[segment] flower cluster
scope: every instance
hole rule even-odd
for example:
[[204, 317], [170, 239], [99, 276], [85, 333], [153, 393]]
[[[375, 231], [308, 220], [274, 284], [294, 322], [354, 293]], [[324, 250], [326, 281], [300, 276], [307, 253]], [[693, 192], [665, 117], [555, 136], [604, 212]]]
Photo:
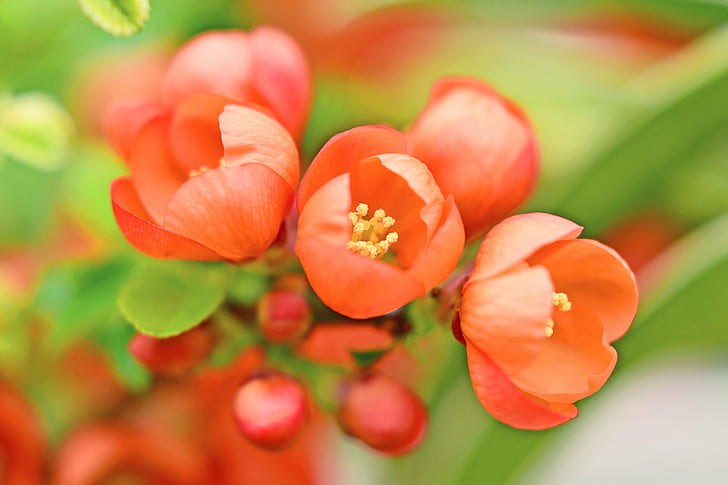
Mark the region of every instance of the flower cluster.
[[[408, 321], [400, 309], [449, 280], [439, 295], [442, 309], [453, 316], [452, 331], [465, 347], [474, 390], [483, 407], [499, 420], [518, 428], [544, 429], [576, 417], [575, 402], [597, 391], [613, 371], [617, 356], [610, 344], [626, 332], [636, 312], [637, 294], [633, 274], [617, 253], [596, 241], [577, 238], [583, 228], [561, 217], [540, 212], [507, 217], [523, 203], [536, 183], [540, 157], [534, 130], [522, 110], [477, 79], [448, 77], [435, 83], [428, 103], [404, 132], [382, 125], [357, 126], [331, 137], [314, 157], [299, 182], [299, 143], [312, 96], [308, 68], [300, 49], [282, 33], [266, 27], [247, 33], [231, 31], [204, 33], [184, 46], [171, 61], [160, 87], [162, 101], [117, 107], [109, 115], [109, 137], [131, 172], [113, 182], [111, 192], [114, 214], [123, 234], [133, 246], [150, 257], [244, 263], [260, 258], [273, 246], [292, 249], [307, 280], [296, 284], [281, 283], [256, 304], [259, 332], [266, 345], [285, 347], [302, 359], [348, 369], [341, 383], [336, 413], [342, 430], [385, 454], [401, 454], [414, 448], [423, 437], [428, 419], [424, 404], [394, 371], [402, 362], [387, 366], [388, 357], [400, 352]], [[304, 382], [270, 362], [249, 373], [231, 403], [241, 433], [266, 450], [287, 447], [306, 424], [310, 405]], [[129, 347], [138, 360], [159, 373], [182, 374], [206, 358], [216, 341], [203, 326], [175, 338], [158, 342], [139, 335]], [[475, 244], [487, 232], [474, 263], [461, 261], [466, 244]], [[351, 355], [380, 350], [374, 363], [357, 362]], [[296, 272], [297, 264], [280, 266]], [[323, 305], [314, 304], [311, 289]]]

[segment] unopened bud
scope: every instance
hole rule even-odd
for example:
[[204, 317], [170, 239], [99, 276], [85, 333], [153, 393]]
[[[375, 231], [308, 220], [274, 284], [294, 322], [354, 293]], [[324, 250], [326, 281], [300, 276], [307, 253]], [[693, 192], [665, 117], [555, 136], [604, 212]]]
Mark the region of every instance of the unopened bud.
[[401, 455], [415, 449], [423, 439], [427, 426], [427, 411], [423, 403], [416, 394], [396, 381], [382, 375], [366, 374], [346, 383], [338, 415], [338, 422], [344, 432], [362, 441], [374, 449], [389, 455]]
[[234, 399], [234, 414], [238, 427], [243, 435], [252, 443], [262, 448], [270, 450], [279, 450], [290, 446], [298, 436], [306, 424], [307, 416], [306, 394], [303, 388], [297, 380], [286, 374], [279, 372], [273, 372], [254, 377], [241, 386]]
[[181, 376], [188, 372], [196, 365], [205, 360], [214, 347], [214, 337], [206, 325], [201, 325], [176, 336], [168, 338], [157, 338], [139, 333], [132, 338], [128, 345], [128, 350], [135, 359], [145, 367], [154, 373], [167, 376]]
[[311, 320], [311, 312], [310, 305], [301, 293], [289, 290], [275, 289], [263, 296], [258, 305], [258, 317], [261, 331], [267, 340], [276, 343], [282, 343], [294, 341], [303, 335], [309, 327]]

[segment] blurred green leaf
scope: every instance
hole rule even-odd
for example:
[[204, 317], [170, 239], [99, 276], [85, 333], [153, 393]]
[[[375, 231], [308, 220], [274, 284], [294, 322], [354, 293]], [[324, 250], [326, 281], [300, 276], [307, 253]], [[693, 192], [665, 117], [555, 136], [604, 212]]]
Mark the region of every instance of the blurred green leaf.
[[81, 8], [85, 14], [92, 22], [105, 31], [114, 35], [121, 36], [129, 36], [142, 30], [144, 24], [149, 18], [150, 8], [150, 4], [149, 0], [78, 0]]
[[0, 215], [0, 246], [20, 246], [38, 240], [48, 224], [54, 198], [54, 191], [53, 181], [50, 175], [13, 160], [9, 160], [4, 163], [0, 163]]
[[151, 374], [132, 357], [127, 348], [129, 341], [134, 334], [134, 328], [128, 325], [120, 318], [114, 318], [107, 323], [95, 337], [95, 340], [104, 351], [104, 354], [109, 362], [114, 373], [130, 390], [141, 392], [148, 388], [151, 382]]
[[38, 169], [51, 171], [57, 169], [66, 159], [74, 124], [69, 115], [50, 97], [42, 93], [27, 93], [13, 97], [0, 95], [0, 153]]
[[105, 327], [112, 318], [118, 318], [116, 300], [121, 286], [129, 274], [129, 265], [126, 260], [109, 261], [99, 265], [73, 264], [53, 268], [45, 276], [36, 294], [35, 307], [46, 314], [51, 319], [52, 325], [48, 338], [52, 350], [60, 350], [69, 344], [93, 334], [98, 330]]
[[136, 327], [140, 332], [157, 337], [170, 337], [183, 332], [200, 323], [214, 312], [223, 301], [229, 278], [229, 268], [220, 265], [188, 262], [159, 262], [150, 264], [129, 278], [124, 284], [118, 298], [119, 307], [124, 317]]
[[228, 297], [235, 303], [250, 306], [255, 305], [258, 300], [267, 292], [271, 284], [270, 277], [265, 273], [266, 267], [254, 263], [238, 268], [231, 279], [228, 290]]
[[360, 368], [364, 368], [369, 367], [373, 365], [389, 351], [394, 347], [390, 346], [385, 348], [373, 350], [365, 351], [359, 351], [351, 350], [350, 353], [356, 363]]
[[[658, 105], [637, 124], [583, 166], [583, 171], [563, 183], [563, 192], [554, 205], [545, 209], [573, 219], [587, 226], [589, 231], [600, 231], [639, 204], [644, 199], [657, 190], [667, 174], [691, 156], [692, 149], [708, 134], [713, 135], [713, 129], [728, 123], [728, 111], [724, 107], [724, 100], [728, 98], [728, 64], [722, 61], [728, 49], [728, 28], [724, 28], [706, 37], [702, 42], [709, 44], [709, 49], [700, 43], [689, 50], [702, 62], [693, 62], [690, 53], [686, 54], [688, 61], [680, 63], [698, 68], [683, 85], [683, 89], [675, 89], [670, 97], [660, 93]], [[714, 62], [704, 62], [705, 52], [712, 52]]]

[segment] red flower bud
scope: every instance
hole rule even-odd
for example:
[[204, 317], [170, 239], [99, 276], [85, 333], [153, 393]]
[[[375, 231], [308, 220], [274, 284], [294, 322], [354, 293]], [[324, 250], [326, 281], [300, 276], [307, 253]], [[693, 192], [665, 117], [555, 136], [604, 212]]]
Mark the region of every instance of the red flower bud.
[[309, 327], [311, 320], [311, 310], [309, 304], [302, 294], [294, 291], [276, 289], [267, 293], [258, 303], [258, 318], [261, 331], [267, 340], [277, 343], [290, 342], [297, 339], [303, 335]]
[[205, 326], [199, 326], [171, 338], [157, 338], [139, 333], [132, 338], [128, 345], [128, 350], [137, 361], [154, 373], [167, 376], [179, 376], [186, 373], [199, 363], [206, 359], [214, 346], [214, 338], [210, 330]]
[[236, 395], [233, 403], [236, 422], [241, 432], [249, 441], [258, 446], [270, 450], [279, 450], [287, 447], [293, 443], [305, 425], [307, 418], [307, 408], [305, 391], [299, 382], [289, 375], [279, 372], [273, 372], [254, 377], [241, 386]]
[[396, 381], [381, 375], [369, 374], [360, 377], [346, 385], [338, 416], [339, 424], [344, 432], [362, 441], [371, 447], [383, 453], [391, 455], [400, 455], [411, 451], [419, 445], [425, 434], [427, 426], [427, 411], [424, 404], [416, 394]]

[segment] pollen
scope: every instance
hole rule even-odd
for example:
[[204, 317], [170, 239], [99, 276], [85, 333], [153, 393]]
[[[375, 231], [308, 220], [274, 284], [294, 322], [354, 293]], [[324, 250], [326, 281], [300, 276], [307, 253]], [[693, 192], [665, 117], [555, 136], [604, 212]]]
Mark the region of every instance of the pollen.
[[549, 318], [546, 323], [546, 325], [544, 329], [544, 332], [546, 337], [550, 337], [553, 335], [554, 331], [554, 323], [553, 319]]
[[569, 311], [571, 308], [571, 303], [568, 298], [567, 294], [559, 292], [560, 293], [553, 293], [552, 298], [553, 296], [553, 304], [558, 307], [559, 311]]
[[369, 213], [369, 206], [363, 203], [359, 203], [354, 210], [348, 214], [352, 229], [351, 239], [346, 246], [349, 251], [372, 259], [376, 259], [380, 258], [387, 253], [391, 246], [398, 241], [399, 237], [397, 232], [388, 230], [394, 226], [396, 221], [393, 217], [387, 216], [384, 210], [380, 208], [374, 211], [369, 219], [366, 218]]
[[[189, 178], [195, 177], [207, 172], [212, 169], [206, 165], [202, 165], [199, 169], [194, 169], [189, 171], [188, 174]], [[222, 167], [228, 167], [228, 165], [224, 158], [225, 157], [221, 157], [219, 161], [219, 166]]]
[[[553, 305], [557, 307], [558, 310], [563, 311], [569, 311], [571, 308], [571, 304], [566, 293], [558, 292], [553, 292], [552, 297]], [[546, 337], [551, 337], [554, 333], [554, 320], [551, 318], [549, 318], [546, 323], [544, 331]]]

